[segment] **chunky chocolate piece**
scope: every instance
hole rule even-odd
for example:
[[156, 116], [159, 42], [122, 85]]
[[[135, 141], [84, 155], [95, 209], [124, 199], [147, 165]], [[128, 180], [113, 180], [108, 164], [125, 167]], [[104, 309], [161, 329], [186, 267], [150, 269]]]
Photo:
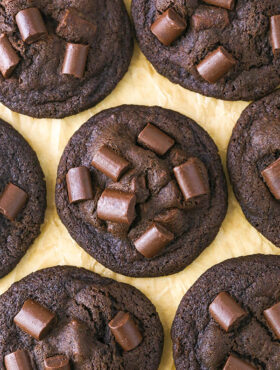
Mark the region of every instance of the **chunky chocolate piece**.
[[215, 83], [231, 70], [236, 64], [236, 60], [221, 46], [214, 51], [207, 55], [206, 58], [199, 63], [196, 68], [201, 77], [210, 83]]
[[248, 315], [241, 307], [229, 294], [225, 292], [218, 293], [218, 295], [210, 305], [209, 310], [211, 315], [217, 323], [219, 323], [222, 328], [227, 332], [238, 325], [242, 319]]
[[133, 194], [111, 189], [105, 189], [102, 194], [98, 201], [97, 210], [97, 214], [100, 219], [107, 221], [122, 223], [130, 225], [135, 218], [135, 214], [136, 196]]
[[223, 369], [224, 370], [253, 370], [257, 368], [244, 361], [234, 355], [231, 354], [228, 359]]
[[279, 340], [280, 338], [280, 302], [276, 304], [268, 309], [267, 308], [264, 312], [264, 315], [270, 327], [278, 338]]
[[126, 313], [120, 310], [115, 317], [109, 322], [109, 327], [117, 342], [125, 351], [130, 351], [136, 348], [142, 341], [142, 336], [138, 328], [132, 318], [130, 313]]
[[274, 55], [275, 54], [280, 51], [280, 15], [277, 15], [270, 17], [270, 39], [273, 51]]
[[229, 10], [233, 10], [233, 9], [235, 5], [235, 0], [203, 0], [204, 2], [208, 4], [213, 5], [224, 8]]
[[72, 75], [77, 78], [82, 78], [84, 75], [87, 59], [89, 49], [89, 45], [75, 44], [71, 43], [67, 43], [64, 60], [62, 68], [62, 74], [68, 74]]
[[0, 70], [2, 74], [5, 79], [10, 77], [18, 64], [20, 60], [20, 59], [16, 52], [12, 46], [8, 38], [5, 34], [1, 34], [0, 39]]
[[93, 192], [91, 180], [90, 172], [87, 167], [82, 166], [80, 167], [73, 168], [69, 170], [66, 176], [66, 180], [69, 200], [70, 203], [74, 203], [85, 200], [89, 200], [93, 198]]
[[3, 192], [0, 197], [0, 213], [1, 213], [10, 220], [13, 221], [21, 211], [25, 205], [27, 201], [28, 196], [27, 193], [15, 185], [11, 183], [9, 183], [5, 188]]
[[69, 359], [64, 355], [55, 355], [57, 356], [46, 358], [44, 361], [44, 366], [45, 370], [70, 370], [70, 368]]
[[229, 26], [229, 18], [227, 10], [219, 8], [208, 6], [202, 6], [198, 8], [192, 16], [191, 21], [192, 27], [193, 27], [195, 31], [199, 31], [211, 28], [224, 29], [228, 24]]
[[32, 366], [31, 365], [29, 356], [26, 350], [18, 350], [14, 352], [9, 354], [4, 357], [4, 362], [6, 370], [32, 370]]
[[190, 158], [188, 161], [178, 166], [173, 169], [176, 179], [182, 192], [184, 196], [185, 200], [187, 200], [204, 195], [208, 194], [210, 190], [209, 189], [209, 182], [208, 178], [207, 171], [203, 163], [197, 158]]
[[19, 11], [16, 16], [16, 21], [23, 41], [29, 44], [37, 41], [47, 35], [47, 30], [40, 12], [38, 8], [29, 8]]
[[114, 151], [105, 145], [103, 145], [96, 153], [92, 161], [92, 165], [114, 181], [118, 181], [119, 179], [128, 168], [129, 166], [129, 162]]
[[138, 136], [138, 142], [146, 146], [157, 154], [159, 155], [163, 155], [174, 145], [175, 141], [169, 136], [155, 126], [149, 123], [148, 123], [146, 127], [142, 130]]
[[14, 318], [14, 321], [16, 325], [28, 334], [35, 338], [35, 339], [40, 340], [46, 335], [55, 321], [56, 315], [38, 303], [30, 299], [24, 302], [24, 304], [22, 308], [19, 312]]
[[143, 235], [138, 239], [134, 243], [135, 246], [139, 253], [140, 253], [147, 258], [151, 258], [155, 256], [174, 239], [174, 234], [170, 232], [164, 227], [158, 224], [154, 224], [150, 227], [149, 227]]
[[279, 158], [262, 171], [261, 174], [269, 189], [276, 199], [280, 200], [280, 158]]
[[173, 8], [170, 8], [161, 15], [158, 18], [151, 26], [151, 31], [158, 39], [163, 45], [168, 46], [182, 35], [182, 34], [186, 29], [187, 25], [186, 20], [179, 15]]

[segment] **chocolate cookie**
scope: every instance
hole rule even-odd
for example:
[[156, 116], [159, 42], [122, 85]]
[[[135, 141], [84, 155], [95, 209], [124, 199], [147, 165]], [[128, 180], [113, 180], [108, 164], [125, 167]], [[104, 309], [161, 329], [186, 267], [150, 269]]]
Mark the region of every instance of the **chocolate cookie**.
[[194, 260], [213, 240], [218, 232], [227, 210], [227, 190], [223, 170], [216, 146], [207, 133], [192, 120], [175, 112], [157, 107], [131, 106], [123, 106], [104, 111], [93, 117], [80, 128], [71, 139], [65, 149], [59, 164], [56, 189], [56, 203], [59, 216], [73, 238], [90, 254], [106, 267], [125, 275], [138, 277], [167, 275], [180, 271]]
[[4, 362], [7, 370], [16, 368], [7, 366], [16, 360], [17, 364], [30, 363], [33, 367], [24, 367], [24, 369], [84, 369], [143, 369], [156, 370], [160, 362], [163, 344], [163, 330], [159, 317], [153, 304], [137, 289], [129, 285], [117, 282], [80, 268], [63, 266], [50, 268], [31, 274], [19, 282], [15, 283], [9, 290], [0, 297], [0, 369], [4, 369]]
[[259, 98], [274, 90], [280, 84], [280, 5], [279, 0], [186, 0], [173, 1], [169, 0], [132, 0], [132, 12], [138, 41], [143, 52], [159, 73], [176, 83], [186, 88], [205, 95], [227, 100], [251, 100]]
[[6, 122], [0, 120], [0, 228], [0, 278], [12, 270], [23, 256], [28, 248], [40, 233], [40, 227], [44, 220], [46, 205], [46, 186], [43, 173], [36, 155], [25, 139]]
[[14, 111], [36, 117], [49, 117], [60, 118], [74, 114], [93, 106], [107, 96], [121, 79], [127, 70], [132, 56], [133, 44], [130, 22], [122, 0], [72, 0], [71, 2], [64, 0], [54, 2], [49, 0], [1, 0], [0, 19], [0, 101]]
[[279, 166], [280, 150], [280, 89], [272, 94], [250, 105], [242, 114], [233, 131], [228, 150], [228, 168], [233, 189], [236, 196], [248, 221], [267, 238], [277, 246], [280, 247], [280, 234], [279, 230], [280, 214], [279, 192], [280, 192], [279, 170]]
[[173, 353], [176, 369], [215, 369], [219, 370], [242, 369], [246, 370], [259, 369], [279, 369], [280, 352], [280, 256], [256, 255], [230, 259], [213, 267], [203, 274], [184, 296], [177, 311], [172, 327]]

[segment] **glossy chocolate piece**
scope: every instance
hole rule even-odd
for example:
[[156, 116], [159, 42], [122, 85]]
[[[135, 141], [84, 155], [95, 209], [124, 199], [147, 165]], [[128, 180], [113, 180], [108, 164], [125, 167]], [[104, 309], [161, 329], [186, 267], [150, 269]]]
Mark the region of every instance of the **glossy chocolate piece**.
[[225, 75], [236, 65], [236, 61], [224, 48], [220, 46], [214, 51], [208, 54], [205, 59], [200, 62], [196, 67], [198, 72], [203, 79], [210, 83], [215, 83]]
[[111, 178], [115, 182], [119, 180], [119, 179], [128, 168], [129, 166], [129, 162], [114, 151], [108, 147], [104, 145], [96, 153], [92, 161], [92, 165], [107, 176]]
[[130, 314], [120, 311], [109, 323], [109, 327], [111, 331], [114, 336], [117, 343], [126, 351], [130, 351], [137, 347], [142, 341], [142, 336], [138, 328], [132, 318]]
[[4, 357], [4, 362], [6, 370], [32, 370], [32, 368], [29, 356], [26, 350], [18, 350], [14, 352], [9, 354]]
[[256, 368], [245, 361], [242, 360], [234, 355], [231, 354], [228, 359], [223, 369], [224, 370], [252, 370], [256, 369]]
[[242, 308], [229, 294], [225, 292], [221, 292], [214, 300], [209, 307], [210, 314], [219, 325], [227, 332], [236, 327], [241, 321], [243, 319], [248, 315]]
[[70, 368], [69, 359], [64, 355], [58, 355], [44, 359], [44, 369], [47, 370], [70, 370]]
[[276, 15], [271, 17], [270, 18], [270, 40], [274, 54], [279, 53], [280, 49], [280, 15]]
[[17, 326], [28, 334], [35, 338], [37, 340], [41, 340], [48, 332], [50, 330], [56, 319], [56, 315], [38, 303], [30, 299], [24, 302], [24, 304], [22, 308], [19, 312], [14, 318], [14, 321]]
[[229, 20], [228, 11], [224, 9], [210, 6], [200, 6], [195, 12], [192, 16], [191, 21], [192, 26], [196, 32], [203, 30], [212, 28], [223, 29], [229, 24]]
[[47, 35], [47, 30], [41, 14], [38, 8], [29, 8], [19, 11], [16, 16], [16, 21], [23, 41], [30, 44], [39, 40]]
[[146, 127], [142, 130], [138, 136], [138, 142], [143, 145], [154, 151], [156, 154], [160, 155], [164, 155], [175, 143], [175, 141], [169, 136], [155, 126], [149, 123], [148, 123]]
[[210, 191], [209, 187], [209, 183], [207, 171], [203, 163], [197, 158], [190, 158], [188, 161], [178, 166], [173, 169], [175, 176], [181, 190], [186, 201], [200, 196], [208, 194]]
[[204, 2], [208, 4], [213, 5], [224, 8], [229, 10], [233, 10], [235, 5], [235, 0], [203, 0]]
[[279, 158], [265, 169], [261, 172], [261, 174], [270, 191], [277, 200], [280, 200], [280, 158]]
[[151, 25], [151, 31], [163, 45], [168, 46], [182, 35], [182, 34], [186, 29], [187, 25], [186, 20], [179, 15], [174, 9], [170, 8], [163, 13], [163, 14], [159, 16], [155, 22]]
[[85, 70], [87, 59], [89, 49], [89, 45], [67, 43], [65, 53], [64, 60], [62, 68], [62, 74], [68, 74], [73, 76], [77, 78], [83, 78], [85, 71]]
[[15, 50], [12, 46], [8, 38], [5, 34], [1, 34], [0, 39], [0, 70], [4, 78], [9, 78], [20, 61], [20, 59]]
[[81, 201], [93, 199], [93, 191], [91, 179], [90, 172], [87, 167], [82, 166], [81, 167], [71, 168], [68, 172], [66, 176], [66, 180], [69, 200], [70, 204]]
[[264, 315], [266, 319], [268, 324], [273, 331], [279, 340], [280, 338], [280, 302], [276, 304], [268, 309], [264, 311]]
[[24, 207], [27, 201], [28, 197], [27, 193], [15, 185], [11, 183], [9, 183], [5, 188], [0, 197], [0, 213], [1, 213], [10, 220], [13, 221], [21, 211]]
[[133, 194], [116, 190], [110, 189], [105, 189], [102, 194], [98, 201], [97, 208], [97, 215], [101, 220], [109, 221], [126, 224], [130, 225], [135, 218], [135, 214], [136, 196]]
[[147, 258], [151, 258], [155, 256], [174, 239], [174, 234], [170, 232], [164, 227], [158, 224], [154, 224], [147, 229], [143, 235], [134, 242], [134, 244], [139, 253], [140, 253]]

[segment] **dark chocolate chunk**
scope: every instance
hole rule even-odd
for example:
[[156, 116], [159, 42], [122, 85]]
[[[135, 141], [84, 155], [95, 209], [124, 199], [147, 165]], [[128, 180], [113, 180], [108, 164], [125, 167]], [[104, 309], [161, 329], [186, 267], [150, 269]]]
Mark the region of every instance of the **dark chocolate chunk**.
[[29, 8], [19, 11], [16, 16], [16, 21], [23, 41], [29, 44], [37, 41], [47, 35], [47, 30], [40, 12], [38, 8]]
[[136, 196], [133, 194], [121, 191], [110, 189], [105, 189], [102, 194], [98, 201], [97, 210], [97, 214], [99, 218], [103, 220], [127, 224], [131, 224], [135, 217]]
[[9, 183], [5, 188], [3, 192], [0, 197], [0, 213], [1, 213], [10, 220], [13, 221], [21, 211], [25, 205], [28, 197], [25, 191], [24, 191], [15, 185], [11, 183]]
[[173, 170], [177, 181], [182, 192], [186, 201], [187, 200], [203, 195], [210, 193], [209, 192], [209, 182], [208, 178], [207, 171], [203, 163], [197, 158], [190, 158], [189, 160], [181, 165], [174, 168]]
[[207, 29], [212, 28], [224, 29], [228, 24], [229, 26], [229, 18], [227, 10], [219, 8], [208, 6], [202, 6], [198, 8], [197, 8], [191, 19], [191, 23], [195, 31], [199, 31]]
[[214, 300], [209, 307], [210, 314], [219, 325], [227, 332], [231, 330], [232, 328], [237, 326], [240, 322], [243, 319], [248, 315], [242, 308], [229, 294], [225, 292], [221, 292]]
[[14, 321], [16, 325], [28, 334], [35, 338], [35, 339], [40, 340], [46, 335], [55, 321], [56, 315], [38, 303], [30, 299], [24, 302], [24, 304], [22, 308], [19, 312], [14, 318]]
[[280, 15], [277, 15], [270, 17], [270, 39], [273, 51], [274, 55], [275, 54], [280, 51]]
[[236, 65], [236, 61], [231, 54], [226, 51], [221, 45], [214, 51], [208, 54], [205, 59], [200, 62], [197, 66], [197, 70], [201, 77], [210, 83], [215, 83], [232, 69]]
[[66, 177], [67, 186], [69, 201], [71, 203], [79, 202], [80, 201], [93, 199], [93, 192], [90, 174], [90, 172], [87, 167], [82, 166], [70, 169], [67, 174]]
[[146, 127], [142, 130], [138, 136], [138, 142], [146, 146], [150, 149], [152, 150], [159, 155], [163, 155], [173, 146], [175, 142], [171, 137], [167, 135], [162, 131], [153, 125], [149, 123], [148, 123]]
[[179, 15], [174, 9], [170, 8], [161, 15], [158, 18], [151, 26], [151, 31], [158, 39], [163, 45], [168, 46], [182, 35], [182, 34], [186, 29], [187, 25], [186, 20]]
[[280, 302], [276, 304], [275, 305], [264, 311], [264, 315], [270, 327], [278, 338], [279, 340], [280, 338]]
[[20, 60], [20, 59], [16, 52], [12, 46], [8, 38], [5, 34], [1, 34], [0, 39], [0, 70], [2, 74], [5, 79], [10, 77], [18, 64]]
[[70, 368], [69, 359], [64, 355], [55, 355], [57, 356], [46, 358], [44, 361], [44, 366], [45, 370], [70, 370]]
[[213, 5], [224, 8], [229, 10], [233, 10], [233, 9], [235, 5], [235, 0], [203, 0], [204, 2], [208, 4]]
[[96, 153], [92, 161], [92, 165], [99, 170], [116, 182], [129, 167], [129, 162], [104, 144]]
[[265, 169], [261, 172], [261, 174], [269, 189], [276, 199], [280, 200], [280, 158], [279, 158]]
[[66, 48], [64, 60], [62, 68], [62, 74], [68, 74], [72, 75], [77, 78], [82, 78], [84, 75], [87, 59], [89, 49], [89, 45], [67, 43]]
[[142, 336], [138, 328], [132, 318], [130, 314], [120, 311], [109, 323], [110, 330], [114, 336], [117, 343], [126, 351], [130, 351], [137, 347], [142, 341]]
[[257, 368], [244, 361], [234, 355], [231, 354], [228, 359], [223, 369], [224, 370], [253, 370]]
[[29, 356], [26, 350], [18, 350], [14, 352], [5, 356], [4, 358], [4, 362], [6, 370], [32, 370], [32, 366], [31, 365]]

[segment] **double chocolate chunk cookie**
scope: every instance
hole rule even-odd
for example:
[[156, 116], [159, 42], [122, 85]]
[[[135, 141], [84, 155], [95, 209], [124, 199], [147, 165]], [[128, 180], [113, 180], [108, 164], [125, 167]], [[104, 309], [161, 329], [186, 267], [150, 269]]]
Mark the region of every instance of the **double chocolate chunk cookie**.
[[133, 44], [130, 22], [122, 0], [97, 0], [91, 1], [85, 0], [61, 1], [39, 0], [1, 0], [0, 20], [0, 101], [14, 111], [36, 117], [47, 117], [60, 118], [74, 114], [93, 106], [107, 96], [121, 79], [127, 70], [132, 56]]
[[242, 114], [233, 131], [228, 150], [228, 168], [233, 189], [236, 196], [248, 221], [267, 238], [278, 247], [280, 247], [280, 233], [279, 229], [280, 215], [280, 118], [280, 92], [278, 89], [276, 92], [250, 105]]
[[23, 256], [28, 248], [40, 233], [40, 227], [44, 220], [46, 205], [46, 186], [43, 173], [36, 155], [25, 139], [6, 122], [0, 120], [0, 228], [0, 278], [11, 271]]
[[160, 362], [163, 344], [163, 329], [158, 315], [152, 303], [139, 291], [134, 287], [105, 278], [84, 269], [72, 267], [54, 267], [34, 273], [15, 284], [4, 294], [0, 298], [0, 369], [12, 370], [17, 369], [31, 370], [36, 369], [44, 370], [48, 369], [81, 370], [104, 369], [142, 369], [157, 370]]
[[186, 88], [205, 95], [227, 100], [251, 100], [259, 98], [274, 90], [280, 84], [280, 5], [279, 0], [179, 0], [175, 1], [167, 0], [132, 0], [132, 12], [138, 40], [143, 52], [156, 69], [160, 73], [172, 81]]
[[237, 369], [241, 370], [266, 369], [274, 370], [279, 369], [280, 343], [280, 256], [255, 255], [228, 260], [213, 267], [200, 277], [183, 298], [177, 311], [172, 327], [173, 352], [176, 369], [211, 369], [224, 370]]
[[112, 270], [126, 275], [138, 277], [167, 275], [180, 271], [189, 264], [212, 242], [219, 230], [227, 209], [227, 191], [223, 170], [216, 146], [207, 133], [192, 120], [175, 112], [157, 107], [131, 106], [122, 106], [99, 113], [89, 120], [75, 133], [64, 150], [58, 169], [56, 191], [56, 203], [59, 216], [71, 235], [84, 249], [101, 263]]

